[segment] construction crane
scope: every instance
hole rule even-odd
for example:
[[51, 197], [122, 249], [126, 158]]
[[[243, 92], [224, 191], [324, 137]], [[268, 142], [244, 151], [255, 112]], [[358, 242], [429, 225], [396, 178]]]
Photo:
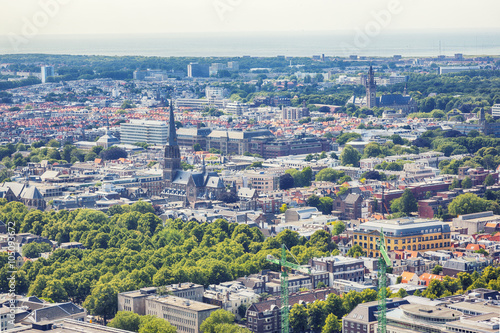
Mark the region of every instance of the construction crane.
[[383, 229], [381, 228], [380, 232], [380, 236], [377, 241], [377, 245], [380, 253], [379, 264], [379, 281], [378, 285], [379, 289], [378, 298], [378, 326], [377, 333], [386, 333], [386, 310], [387, 284], [386, 275], [387, 271], [387, 267], [391, 265], [392, 262], [388, 256], [384, 238]]
[[[289, 294], [288, 285], [289, 287], [288, 278], [288, 270], [291, 269], [304, 273], [309, 274], [311, 273], [310, 269], [306, 268], [294, 263], [287, 261], [286, 255], [287, 251], [285, 244], [282, 244], [281, 251], [281, 258], [277, 259], [272, 255], [267, 255], [266, 260], [270, 262], [281, 266], [281, 333], [289, 333], [289, 302], [288, 298]], [[297, 260], [290, 251], [288, 251], [292, 256], [298, 262]]]

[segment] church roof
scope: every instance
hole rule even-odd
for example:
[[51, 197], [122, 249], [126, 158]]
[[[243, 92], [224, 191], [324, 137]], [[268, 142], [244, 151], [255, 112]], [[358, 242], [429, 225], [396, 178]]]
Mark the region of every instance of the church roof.
[[36, 187], [32, 186], [27, 186], [21, 195], [21, 198], [26, 199], [43, 199], [43, 196]]
[[409, 104], [411, 100], [411, 96], [404, 96], [400, 94], [386, 94], [379, 97], [379, 106], [384, 106], [403, 105], [407, 105]]
[[215, 188], [224, 188], [224, 184], [220, 177], [209, 177], [208, 181], [207, 182], [206, 187]]

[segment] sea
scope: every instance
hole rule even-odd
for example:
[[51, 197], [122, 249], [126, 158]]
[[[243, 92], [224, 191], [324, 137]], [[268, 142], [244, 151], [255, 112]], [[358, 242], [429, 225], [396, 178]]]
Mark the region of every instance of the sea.
[[449, 56], [459, 53], [470, 56], [500, 55], [500, 28], [489, 30], [469, 30], [461, 31], [441, 30], [420, 32], [414, 31], [379, 31], [368, 35], [362, 30], [322, 32], [299, 31], [291, 32], [228, 32], [206, 33], [157, 34], [43, 35], [24, 36], [20, 35], [0, 35], [0, 54], [23, 54], [27, 53], [48, 54], [123, 56], [127, 55], [168, 57], [175, 56], [202, 57], [236, 57], [243, 56], [266, 57], [282, 56], [297, 57], [309, 57], [315, 55], [346, 57], [351, 55], [381, 57], [400, 55], [404, 57], [419, 57], [443, 55]]

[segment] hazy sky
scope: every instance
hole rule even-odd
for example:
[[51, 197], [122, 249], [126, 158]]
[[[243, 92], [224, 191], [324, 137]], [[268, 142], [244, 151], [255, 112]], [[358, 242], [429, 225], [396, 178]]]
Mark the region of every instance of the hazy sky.
[[14, 33], [19, 35], [29, 31], [29, 25], [35, 25], [37, 34], [84, 34], [107, 33], [156, 33], [270, 31], [292, 31], [345, 30], [362, 29], [376, 21], [373, 13], [388, 9], [392, 5], [395, 9], [387, 19], [386, 30], [414, 29], [500, 29], [500, 21], [497, 16], [500, 11], [500, 1], [495, 0], [301, 0], [108, 0], [0, 0], [0, 34]]

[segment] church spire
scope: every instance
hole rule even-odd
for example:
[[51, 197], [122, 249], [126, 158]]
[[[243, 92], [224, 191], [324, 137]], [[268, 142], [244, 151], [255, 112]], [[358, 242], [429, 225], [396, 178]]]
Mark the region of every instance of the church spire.
[[169, 137], [168, 144], [171, 146], [176, 146], [178, 145], [177, 140], [176, 130], [175, 123], [173, 107], [173, 102], [174, 104], [173, 97], [170, 101], [170, 105], [169, 122]]

